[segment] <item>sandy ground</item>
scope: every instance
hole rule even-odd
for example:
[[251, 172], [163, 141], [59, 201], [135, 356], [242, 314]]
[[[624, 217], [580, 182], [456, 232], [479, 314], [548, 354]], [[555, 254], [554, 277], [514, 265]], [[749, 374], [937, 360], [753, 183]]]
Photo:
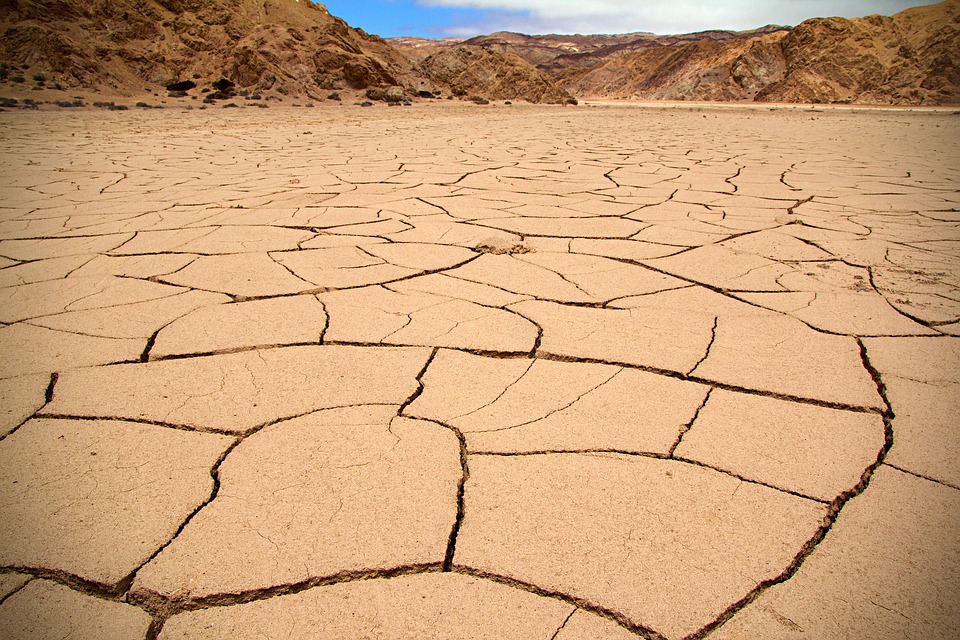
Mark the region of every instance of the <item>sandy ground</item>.
[[960, 117], [948, 113], [853, 110], [475, 106], [433, 104], [401, 108], [7, 111], [0, 121], [0, 638], [472, 638], [951, 639], [960, 633]]

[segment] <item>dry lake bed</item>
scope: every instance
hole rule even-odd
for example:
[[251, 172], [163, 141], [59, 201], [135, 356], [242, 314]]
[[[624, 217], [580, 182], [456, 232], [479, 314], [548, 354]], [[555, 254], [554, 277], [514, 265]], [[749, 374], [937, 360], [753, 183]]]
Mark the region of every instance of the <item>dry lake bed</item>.
[[245, 638], [799, 639], [952, 639], [960, 635], [960, 117], [947, 111], [806, 108], [434, 106], [0, 112], [0, 637], [115, 639]]

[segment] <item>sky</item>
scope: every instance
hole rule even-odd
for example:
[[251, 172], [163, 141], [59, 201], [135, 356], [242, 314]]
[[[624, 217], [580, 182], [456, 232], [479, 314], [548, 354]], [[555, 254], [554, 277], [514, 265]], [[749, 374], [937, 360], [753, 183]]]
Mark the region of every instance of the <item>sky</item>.
[[744, 30], [771, 24], [795, 26], [807, 18], [832, 16], [857, 17], [876, 13], [889, 15], [910, 7], [932, 3], [936, 0], [321, 0], [331, 13], [346, 20], [350, 25], [384, 37], [408, 35], [427, 37], [469, 37], [501, 31], [514, 31], [528, 34], [575, 33], [589, 34], [646, 31], [661, 34], [686, 33], [710, 29]]

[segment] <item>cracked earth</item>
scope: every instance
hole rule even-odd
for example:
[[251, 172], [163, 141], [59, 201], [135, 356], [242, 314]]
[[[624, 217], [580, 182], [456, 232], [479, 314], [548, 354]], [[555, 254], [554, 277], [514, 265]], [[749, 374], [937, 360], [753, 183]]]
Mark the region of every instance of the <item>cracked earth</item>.
[[466, 107], [433, 105], [413, 108], [99, 113], [13, 112], [0, 117], [0, 638], [473, 638], [719, 640], [959, 637], [960, 633], [960, 151], [960, 118], [948, 112], [783, 109]]

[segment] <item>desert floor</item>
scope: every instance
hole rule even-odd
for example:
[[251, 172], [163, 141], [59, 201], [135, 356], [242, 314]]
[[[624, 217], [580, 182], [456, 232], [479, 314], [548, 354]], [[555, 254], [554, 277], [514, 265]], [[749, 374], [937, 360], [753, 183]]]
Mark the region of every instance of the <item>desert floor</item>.
[[7, 111], [0, 120], [0, 638], [221, 638], [850, 639], [957, 638], [960, 628], [960, 116], [953, 113], [842, 109], [471, 106], [434, 104], [400, 108]]

